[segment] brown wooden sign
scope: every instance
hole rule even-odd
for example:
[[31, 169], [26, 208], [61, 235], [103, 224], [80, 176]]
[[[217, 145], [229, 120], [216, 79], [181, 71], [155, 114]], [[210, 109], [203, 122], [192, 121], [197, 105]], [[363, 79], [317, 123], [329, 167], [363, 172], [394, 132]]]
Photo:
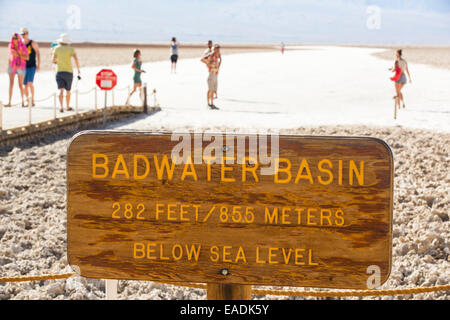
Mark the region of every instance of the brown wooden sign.
[[365, 288], [382, 284], [389, 278], [391, 267], [393, 176], [393, 160], [391, 151], [383, 141], [372, 138], [295, 136], [272, 136], [261, 140], [262, 136], [187, 134], [175, 136], [165, 133], [87, 131], [75, 136], [68, 149], [67, 166], [67, 239], [69, 264], [83, 276], [93, 278], [166, 281], [343, 288]]

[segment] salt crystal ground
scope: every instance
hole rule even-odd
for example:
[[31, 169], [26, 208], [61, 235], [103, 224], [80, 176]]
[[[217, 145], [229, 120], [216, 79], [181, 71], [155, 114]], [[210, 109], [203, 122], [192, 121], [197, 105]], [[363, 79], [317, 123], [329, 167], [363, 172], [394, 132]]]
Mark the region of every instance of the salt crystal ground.
[[[393, 97], [395, 93], [393, 83], [389, 79], [393, 74], [387, 69], [392, 67], [392, 63], [374, 57], [370, 54], [385, 49], [343, 47], [307, 46], [285, 52], [283, 56], [279, 51], [228, 55], [224, 57], [220, 73], [217, 105], [221, 110], [217, 112], [208, 111], [206, 103], [206, 67], [197, 59], [179, 59], [177, 74], [170, 74], [170, 66], [168, 61], [144, 64], [142, 68], [148, 72], [142, 75], [143, 81], [148, 83], [149, 91], [155, 88], [162, 112], [134, 123], [129, 127], [145, 130], [160, 128], [167, 129], [221, 127], [245, 128], [249, 130], [295, 128], [300, 126], [323, 125], [367, 125], [384, 126], [399, 125], [411, 128], [420, 128], [446, 132], [450, 131], [450, 71], [410, 62], [409, 67], [413, 80], [412, 84], [408, 83], [403, 90], [407, 108], [399, 111], [397, 120], [393, 119]], [[36, 77], [36, 100], [52, 95], [56, 88], [53, 72], [39, 72]], [[26, 124], [28, 111], [24, 108], [14, 108], [4, 109], [3, 120], [4, 128]], [[82, 81], [74, 80], [73, 89], [77, 88], [82, 92], [88, 91], [95, 86], [95, 75], [103, 66], [82, 68]], [[117, 90], [131, 85], [133, 72], [128, 64], [110, 67], [118, 76]], [[37, 104], [33, 110], [32, 119], [36, 122], [53, 117], [53, 99]], [[94, 109], [94, 91], [89, 94], [79, 96], [79, 111]], [[3, 72], [0, 76], [0, 101], [7, 102], [8, 75]], [[115, 92], [114, 103], [122, 106], [126, 99], [127, 89]], [[104, 95], [98, 91], [98, 106], [103, 107]], [[21, 102], [16, 85], [13, 103]], [[136, 94], [132, 102], [135, 106], [140, 103]], [[72, 105], [76, 102], [73, 94]], [[107, 103], [111, 103], [110, 95]]]

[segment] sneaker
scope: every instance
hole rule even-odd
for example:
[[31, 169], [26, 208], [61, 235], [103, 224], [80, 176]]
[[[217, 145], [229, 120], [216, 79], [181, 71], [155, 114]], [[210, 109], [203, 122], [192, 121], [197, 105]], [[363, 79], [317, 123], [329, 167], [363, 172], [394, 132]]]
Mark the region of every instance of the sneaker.
[[213, 105], [209, 105], [209, 108], [212, 110], [219, 110], [219, 108], [212, 104]]

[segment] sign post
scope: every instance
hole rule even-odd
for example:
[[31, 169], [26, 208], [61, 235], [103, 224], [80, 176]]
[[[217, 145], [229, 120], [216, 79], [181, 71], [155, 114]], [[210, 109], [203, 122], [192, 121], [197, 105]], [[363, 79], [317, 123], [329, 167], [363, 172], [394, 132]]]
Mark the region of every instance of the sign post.
[[381, 140], [367, 137], [332, 137], [199, 134], [180, 134], [106, 131], [86, 131], [74, 137], [68, 149], [67, 160], [67, 246], [69, 263], [84, 277], [169, 282], [189, 282], [208, 283], [208, 299], [251, 299], [251, 285], [314, 287], [346, 289], [374, 289], [388, 279], [391, 267], [393, 191], [393, 157], [389, 146]]
[[103, 125], [106, 126], [107, 108], [107, 91], [111, 90], [116, 86], [117, 82], [117, 77], [116, 75], [112, 70], [108, 69], [102, 69], [101, 71], [97, 73], [96, 78], [96, 83], [97, 85], [100, 89], [105, 91], [104, 108], [104, 110]]

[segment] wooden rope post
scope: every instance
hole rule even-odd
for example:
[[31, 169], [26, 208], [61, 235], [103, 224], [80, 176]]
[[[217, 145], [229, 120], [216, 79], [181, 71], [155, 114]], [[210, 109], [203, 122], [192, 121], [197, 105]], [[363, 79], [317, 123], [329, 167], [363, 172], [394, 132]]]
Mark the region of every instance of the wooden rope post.
[[143, 87], [144, 98], [143, 101], [143, 112], [146, 113], [148, 112], [147, 97], [147, 84], [145, 83]]
[[95, 109], [97, 112], [97, 87], [94, 87], [94, 93], [95, 105]]
[[77, 88], [75, 91], [75, 114], [78, 115], [78, 99], [79, 91]]
[[105, 299], [108, 300], [117, 300], [117, 294], [118, 280], [105, 279]]
[[2, 131], [2, 116], [3, 108], [3, 104], [0, 100], [0, 134]]
[[394, 111], [394, 120], [398, 119], [397, 118], [397, 106], [399, 103], [399, 97], [397, 97], [395, 98]]
[[208, 283], [207, 286], [207, 299], [210, 300], [251, 300], [252, 292], [251, 285], [226, 284]]
[[152, 96], [153, 94], [153, 107], [157, 107], [156, 91], [156, 89], [153, 89]]
[[30, 103], [28, 103], [28, 124], [31, 128], [32, 120], [32, 111], [31, 113], [32, 104]]
[[54, 104], [53, 108], [54, 106], [53, 111], [53, 120], [56, 120], [57, 116], [57, 98], [56, 91], [53, 95], [53, 104]]

